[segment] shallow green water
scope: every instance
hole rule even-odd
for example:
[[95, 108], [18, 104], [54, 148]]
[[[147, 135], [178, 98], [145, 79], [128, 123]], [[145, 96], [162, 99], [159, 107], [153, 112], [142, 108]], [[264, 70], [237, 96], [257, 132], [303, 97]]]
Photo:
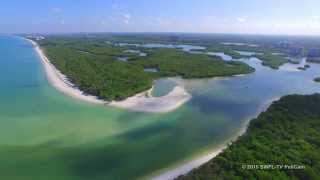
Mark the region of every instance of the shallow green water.
[[181, 80], [178, 78], [162, 78], [155, 81], [155, 87], [152, 92], [152, 96], [159, 97], [167, 95], [171, 91], [175, 88], [174, 87], [178, 85], [180, 83], [176, 82]]
[[[312, 81], [314, 77], [320, 75], [320, 66], [313, 64], [311, 68], [303, 72], [277, 71], [261, 66], [259, 62], [253, 58], [245, 61], [256, 68], [256, 73], [244, 76], [222, 79], [212, 79], [180, 81], [194, 97], [189, 102], [174, 112], [163, 114], [152, 114], [128, 112], [124, 110], [93, 105], [73, 99], [62, 94], [49, 85], [47, 81], [38, 57], [30, 43], [18, 37], [0, 36], [0, 163], [1, 175], [6, 179], [60, 179], [133, 179], [145, 176], [183, 161], [221, 144], [238, 133], [248, 119], [256, 114], [270, 99], [287, 94], [320, 92], [320, 86]], [[168, 91], [167, 83], [160, 83], [155, 91], [161, 94]]]

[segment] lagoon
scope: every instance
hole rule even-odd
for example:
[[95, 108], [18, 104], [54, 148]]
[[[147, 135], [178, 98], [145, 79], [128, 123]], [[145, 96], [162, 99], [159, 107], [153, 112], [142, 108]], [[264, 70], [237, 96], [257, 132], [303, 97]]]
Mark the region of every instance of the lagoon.
[[119, 46], [131, 46], [147, 48], [169, 48], [182, 49], [184, 51], [189, 52], [198, 50], [202, 50], [206, 49], [206, 47], [193, 45], [179, 44], [180, 45], [168, 44], [154, 43], [138, 44], [122, 43], [118, 43]]

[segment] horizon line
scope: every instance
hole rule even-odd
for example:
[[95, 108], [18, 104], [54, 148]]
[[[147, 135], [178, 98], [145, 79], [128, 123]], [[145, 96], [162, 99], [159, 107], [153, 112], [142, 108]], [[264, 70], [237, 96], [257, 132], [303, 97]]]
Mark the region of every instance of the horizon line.
[[4, 32], [0, 32], [0, 34], [20, 35], [27, 35], [34, 34], [45, 35], [49, 35], [78, 34], [189, 34], [208, 35], [238, 35], [259, 36], [279, 36], [298, 37], [320, 37], [320, 34], [278, 34], [258, 33], [232, 33], [224, 32], [226, 33], [218, 32], [185, 32], [171, 31], [173, 32], [166, 31], [160, 32], [162, 31], [157, 32], [151, 31], [95, 31], [91, 31], [83, 32], [79, 31], [77, 32], [24, 32], [18, 33]]

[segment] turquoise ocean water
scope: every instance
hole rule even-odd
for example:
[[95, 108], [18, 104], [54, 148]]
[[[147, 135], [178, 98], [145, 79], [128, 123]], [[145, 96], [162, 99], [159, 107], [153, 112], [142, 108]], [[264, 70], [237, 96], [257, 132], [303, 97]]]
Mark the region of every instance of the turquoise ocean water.
[[[249, 75], [227, 78], [195, 80], [179, 80], [193, 97], [190, 101], [175, 111], [167, 114], [153, 114], [129, 112], [125, 110], [89, 104], [66, 96], [52, 87], [47, 81], [38, 56], [29, 42], [21, 38], [12, 36], [0, 36], [0, 163], [1, 175], [7, 179], [28, 179], [32, 180], [43, 179], [133, 179], [146, 176], [176, 165], [201, 155], [226, 142], [240, 131], [249, 119], [257, 114], [271, 99], [289, 94], [309, 94], [320, 91], [320, 85], [312, 81], [314, 77], [320, 76], [320, 65], [311, 64], [311, 68], [306, 71], [296, 72], [281, 70], [275, 70], [262, 66], [258, 60], [254, 58], [242, 60], [256, 68], [256, 72]], [[164, 95], [166, 91], [170, 91], [174, 86], [172, 81], [161, 80], [157, 84], [154, 93], [158, 95]]]

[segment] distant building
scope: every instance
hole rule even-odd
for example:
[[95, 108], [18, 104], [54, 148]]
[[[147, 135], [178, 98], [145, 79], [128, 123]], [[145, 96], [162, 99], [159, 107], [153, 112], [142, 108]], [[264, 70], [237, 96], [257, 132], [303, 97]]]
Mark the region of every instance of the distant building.
[[307, 60], [311, 62], [320, 62], [320, 49], [316, 48], [311, 48], [313, 49], [309, 49], [307, 56]]
[[283, 41], [285, 42], [280, 42], [278, 45], [279, 48], [284, 49], [289, 49], [291, 45], [289, 42]]
[[299, 56], [303, 56], [303, 48], [301, 47], [290, 47], [289, 50], [288, 54], [290, 55], [288, 56], [294, 56], [295, 57]]
[[320, 49], [316, 48], [311, 48], [313, 49], [309, 49], [307, 56], [308, 57], [313, 58], [320, 57]]

